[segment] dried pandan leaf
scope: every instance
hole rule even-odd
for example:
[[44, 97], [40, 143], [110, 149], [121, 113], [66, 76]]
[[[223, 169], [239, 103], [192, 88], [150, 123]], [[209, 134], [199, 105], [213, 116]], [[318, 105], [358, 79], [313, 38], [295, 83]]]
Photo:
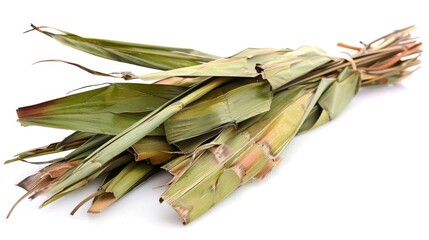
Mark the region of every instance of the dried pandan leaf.
[[[43, 26], [41, 27], [36, 27], [35, 25], [31, 25], [34, 29], [58, 41], [63, 44], [81, 51], [101, 57], [113, 60], [137, 65], [152, 68], [164, 70], [196, 65], [201, 63], [213, 61], [219, 57], [191, 49], [169, 47], [134, 43], [102, 39], [86, 38], [76, 35], [72, 33], [53, 28]], [[59, 32], [56, 34], [52, 32], [52, 31]]]
[[59, 142], [52, 143], [46, 146], [40, 147], [22, 152], [18, 154], [12, 159], [5, 161], [5, 164], [26, 159], [36, 157], [57, 153], [77, 148], [83, 144], [89, 139], [94, 136], [94, 134], [82, 132], [75, 132]]
[[[23, 126], [29, 126], [33, 125], [74, 130], [83, 132], [114, 135], [119, 133], [132, 125], [139, 120], [164, 104], [173, 98], [184, 92], [187, 88], [178, 86], [164, 85], [157, 85], [130, 83], [116, 83], [108, 86], [99, 88], [92, 90], [71, 95], [61, 98], [26, 107], [22, 107], [17, 110], [19, 121]], [[161, 126], [153, 130], [149, 135], [164, 135], [164, 130]]]

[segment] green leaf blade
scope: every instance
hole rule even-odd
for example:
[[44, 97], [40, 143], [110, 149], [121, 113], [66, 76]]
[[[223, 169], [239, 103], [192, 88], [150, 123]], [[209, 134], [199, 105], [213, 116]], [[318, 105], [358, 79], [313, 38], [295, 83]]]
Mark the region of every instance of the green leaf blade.
[[[76, 94], [34, 105], [17, 109], [19, 120], [23, 126], [27, 126], [34, 125], [66, 129], [93, 133], [114, 135], [119, 133], [129, 127], [140, 119], [170, 100], [188, 89], [180, 86], [142, 84], [130, 83], [116, 83], [108, 86]], [[164, 131], [162, 127], [158, 127], [151, 135], [164, 135]]]
[[[111, 40], [88, 38], [81, 37], [77, 35], [57, 29], [46, 27], [38, 27], [31, 25], [34, 29], [45, 34], [50, 37], [65, 45], [90, 54], [108, 59], [137, 65], [150, 68], [165, 70], [197, 65], [205, 62], [209, 62], [218, 59], [219, 57], [191, 49], [160, 46], [125, 42]], [[58, 32], [58, 35], [47, 30], [54, 30]]]

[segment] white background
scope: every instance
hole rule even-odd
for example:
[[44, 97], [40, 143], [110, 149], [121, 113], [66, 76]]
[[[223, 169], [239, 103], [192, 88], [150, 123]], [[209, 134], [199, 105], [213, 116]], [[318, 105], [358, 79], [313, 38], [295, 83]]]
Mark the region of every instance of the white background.
[[[24, 177], [36, 171], [39, 167], [20, 163], [0, 166], [0, 239], [92, 239], [134, 238], [139, 239], [169, 238], [174, 239], [272, 239], [429, 239], [429, 207], [428, 98], [429, 84], [427, 63], [423, 56], [423, 67], [403, 82], [394, 86], [362, 90], [341, 116], [331, 123], [296, 138], [283, 154], [284, 160], [264, 181], [252, 183], [240, 189], [201, 218], [187, 226], [182, 226], [179, 218], [167, 204], [158, 205], [158, 198], [164, 189], [155, 188], [169, 179], [167, 175], [154, 179], [125, 197], [101, 215], [88, 215], [81, 209], [74, 218], [67, 214], [78, 202], [98, 187], [94, 184], [41, 210], [37, 208], [45, 196], [32, 202], [23, 201], [8, 221], [4, 219], [9, 207], [25, 192], [14, 185]], [[15, 108], [62, 96], [70, 90], [86, 85], [105, 82], [113, 79], [95, 77], [77, 69], [60, 63], [31, 64], [39, 60], [56, 58], [73, 61], [98, 70], [108, 72], [129, 70], [141, 74], [154, 71], [126, 64], [105, 60], [70, 49], [36, 32], [23, 35], [30, 23], [52, 26], [85, 36], [181, 47], [190, 47], [218, 55], [227, 56], [248, 47], [297, 47], [302, 44], [317, 45], [338, 56], [344, 55], [335, 45], [338, 41], [356, 45], [360, 41], [367, 42], [395, 29], [416, 24], [422, 41], [428, 42], [428, 12], [419, 1], [276, 1], [128, 1], [42, 1], [1, 1], [0, 8], [1, 130], [0, 160], [5, 160], [22, 150], [59, 140], [70, 132], [36, 127], [22, 128], [16, 121]]]

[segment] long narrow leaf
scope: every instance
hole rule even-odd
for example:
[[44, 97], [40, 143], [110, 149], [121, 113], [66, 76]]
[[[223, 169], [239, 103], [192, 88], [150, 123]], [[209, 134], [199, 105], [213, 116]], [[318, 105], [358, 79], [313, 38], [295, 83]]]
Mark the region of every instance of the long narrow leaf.
[[[161, 70], [166, 70], [195, 65], [206, 62], [209, 62], [219, 58], [216, 56], [191, 49], [179, 48], [142, 44], [117, 41], [101, 39], [85, 38], [62, 30], [46, 27], [38, 27], [31, 25], [34, 29], [54, 39], [67, 46], [101, 57], [113, 60]], [[57, 34], [53, 33], [48, 30], [60, 32]]]
[[[116, 83], [108, 86], [76, 94], [34, 105], [17, 109], [19, 120], [23, 126], [27, 126], [34, 125], [75, 130], [93, 133], [108, 134], [114, 135], [119, 133], [133, 124], [137, 121], [173, 98], [184, 92], [187, 88], [178, 86], [142, 84], [130, 83]], [[154, 130], [151, 135], [164, 135], [164, 131], [162, 127]]]
[[59, 142], [52, 143], [46, 146], [41, 147], [25, 151], [18, 154], [12, 159], [5, 161], [5, 164], [21, 160], [52, 154], [77, 148], [86, 142], [90, 138], [95, 134], [80, 132], [75, 132]]
[[262, 49], [248, 49], [229, 58], [220, 59], [215, 61], [199, 65], [148, 74], [138, 77], [144, 80], [158, 80], [167, 79], [175, 77], [201, 77], [214, 76], [223, 77], [227, 76], [232, 77], [245, 77], [252, 78], [262, 74], [263, 78], [268, 80], [274, 90], [284, 85], [297, 78], [306, 74], [331, 61], [336, 60], [336, 58], [330, 56], [325, 52], [319, 48], [310, 46], [303, 46], [295, 50], [286, 49], [274, 50], [270, 49], [266, 50]]

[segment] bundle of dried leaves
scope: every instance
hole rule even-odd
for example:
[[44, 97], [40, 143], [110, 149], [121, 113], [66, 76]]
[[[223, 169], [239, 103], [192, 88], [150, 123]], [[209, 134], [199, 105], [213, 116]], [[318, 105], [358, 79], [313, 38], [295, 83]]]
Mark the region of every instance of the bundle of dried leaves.
[[360, 47], [338, 44], [357, 52], [346, 59], [332, 56], [317, 47], [303, 46], [297, 49], [246, 49], [232, 56], [224, 58], [194, 50], [87, 38], [56, 29], [32, 26], [34, 29], [70, 47], [109, 59], [166, 71], [139, 76], [129, 73], [106, 74], [70, 63], [96, 75], [156, 81], [152, 84], [140, 83], [118, 83], [17, 109], [19, 121], [23, 126], [35, 125], [76, 131], [60, 142], [21, 153], [7, 163], [31, 158], [73, 149], [66, 156], [49, 161], [32, 163], [48, 165], [35, 174], [17, 184], [28, 192], [20, 199], [34, 198], [44, 193], [52, 194], [41, 206], [45, 206], [100, 177], [104, 178], [99, 190], [78, 204], [73, 213], [86, 202], [93, 200], [88, 212], [99, 213], [159, 171], [169, 171], [173, 176], [160, 200], [167, 202], [179, 213], [185, 223], [189, 223], [203, 214], [242, 185], [254, 179], [263, 179], [280, 161], [280, 155], [296, 134], [319, 126], [331, 120], [340, 114], [361, 87], [395, 83], [407, 76], [419, 65], [420, 45], [410, 34], [414, 27], [395, 31]]

